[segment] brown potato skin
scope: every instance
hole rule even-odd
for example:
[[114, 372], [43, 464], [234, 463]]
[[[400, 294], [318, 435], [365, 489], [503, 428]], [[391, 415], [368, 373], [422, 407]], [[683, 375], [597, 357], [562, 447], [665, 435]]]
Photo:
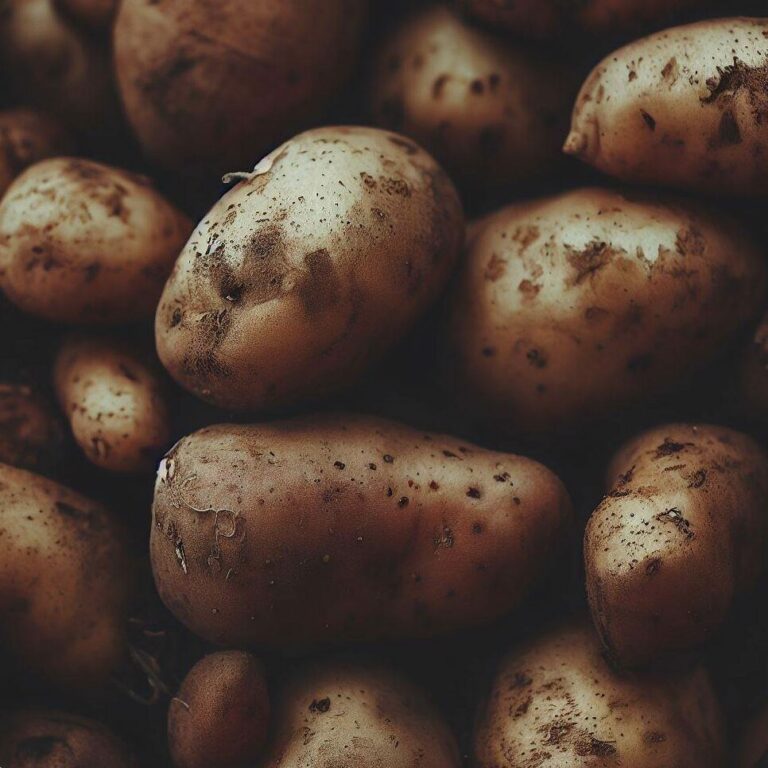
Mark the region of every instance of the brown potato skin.
[[595, 625], [610, 656], [621, 666], [641, 666], [704, 643], [727, 615], [735, 596], [752, 585], [764, 569], [764, 555], [768, 541], [768, 454], [749, 437], [728, 428], [708, 425], [674, 424], [653, 428], [626, 443], [613, 458], [608, 471], [607, 495], [593, 513], [585, 530], [584, 549], [588, 596]]
[[708, 677], [703, 668], [662, 676], [652, 674], [636, 676], [616, 673], [606, 661], [592, 628], [580, 624], [561, 626], [508, 655], [500, 663], [488, 700], [481, 708], [475, 731], [475, 763], [478, 768], [648, 768], [652, 766], [674, 766], [678, 768], [718, 768], [725, 764], [725, 726]]
[[250, 763], [260, 756], [266, 743], [270, 717], [270, 703], [263, 665], [254, 655], [240, 651], [223, 651], [208, 655], [195, 664], [183, 681], [175, 697], [171, 700], [168, 716], [168, 743], [174, 766], [178, 768], [237, 768]]
[[222, 197], [201, 221], [177, 261], [157, 308], [155, 334], [159, 359], [177, 382], [207, 402], [233, 410], [276, 411], [315, 401], [349, 387], [401, 340], [439, 295], [459, 257], [464, 227], [460, 200], [449, 178], [431, 157], [408, 139], [382, 130], [358, 127], [325, 127], [299, 134], [267, 156], [247, 178]]
[[426, 434], [395, 423], [369, 417], [337, 414], [250, 426], [220, 425], [203, 429], [179, 441], [161, 465], [156, 483], [150, 548], [156, 587], [169, 609], [198, 636], [221, 645], [300, 649], [326, 643], [430, 636], [494, 619], [514, 609], [538, 577], [555, 564], [570, 533], [571, 507], [567, 493], [555, 474], [527, 458], [488, 451], [443, 435]]

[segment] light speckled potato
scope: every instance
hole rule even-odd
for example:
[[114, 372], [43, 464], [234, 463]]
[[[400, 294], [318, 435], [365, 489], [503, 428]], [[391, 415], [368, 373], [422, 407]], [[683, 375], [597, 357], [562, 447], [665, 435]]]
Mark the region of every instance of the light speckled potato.
[[128, 601], [131, 589], [132, 574], [122, 530], [106, 510], [94, 502], [54, 482], [21, 469], [0, 464], [0, 575], [0, 640], [4, 653], [0, 665], [20, 666], [36, 677], [71, 691], [89, 691], [101, 688], [124, 657]]
[[718, 355], [760, 309], [766, 283], [763, 255], [739, 226], [707, 209], [673, 200], [660, 201], [589, 187], [549, 198], [509, 206], [474, 225], [468, 241], [464, 270], [458, 279], [449, 319], [449, 375], [457, 380], [462, 407], [475, 411], [498, 431], [539, 437], [583, 423], [605, 420], [621, 410], [671, 390]]
[[120, 6], [114, 33], [116, 71], [126, 115], [145, 152], [158, 163], [184, 173], [221, 173], [251, 167], [263, 154], [294, 133], [314, 123], [342, 89], [355, 64], [368, 0], [226, 0], [213, 3], [199, 0], [124, 0]]
[[265, 768], [331, 768], [337, 766], [355, 766], [377, 768], [459, 768], [461, 761], [455, 739], [437, 712], [426, 699], [422, 691], [392, 671], [372, 664], [334, 660], [297, 671], [283, 688], [275, 715], [275, 732], [268, 754], [259, 764]]
[[5, 768], [139, 768], [125, 743], [103, 725], [87, 718], [54, 710], [23, 710], [10, 713], [0, 713], [0, 764]]
[[15, 180], [0, 202], [0, 286], [8, 298], [24, 311], [50, 320], [71, 323], [125, 323], [151, 317], [169, 272], [193, 225], [155, 190], [146, 178], [88, 160], [56, 157], [31, 166]]
[[435, 155], [462, 186], [486, 189], [516, 184], [551, 172], [562, 156], [560, 150], [576, 85], [561, 68], [525, 49], [469, 25], [448, 8], [434, 5], [414, 14], [390, 35], [377, 55], [374, 77], [369, 87], [369, 109], [375, 123], [409, 135]]
[[768, 763], [768, 707], [764, 706], [758, 713], [746, 726], [740, 736], [739, 753], [739, 759], [736, 764], [737, 768], [764, 768]]
[[588, 594], [593, 618], [609, 655], [619, 664], [627, 667], [651, 662], [677, 651], [687, 650], [707, 640], [723, 621], [737, 596], [747, 590], [764, 571], [768, 531], [768, 455], [751, 438], [722, 426], [675, 424], [653, 428], [625, 444], [611, 462], [608, 472], [608, 493], [589, 520], [583, 541]]
[[90, 28], [100, 30], [109, 26], [115, 14], [118, 4], [118, 0], [54, 0], [56, 6], [61, 12], [66, 14], [76, 22]]
[[656, 184], [718, 194], [762, 195], [768, 192], [768, 97], [766, 93], [768, 45], [768, 19], [735, 18], [704, 21], [663, 31], [632, 43], [610, 55], [595, 68], [583, 86], [573, 112], [572, 127], [564, 149], [603, 172], [627, 182]]
[[76, 441], [91, 462], [107, 470], [131, 473], [152, 471], [170, 442], [171, 434], [170, 419], [162, 380], [146, 355], [112, 337], [70, 336], [61, 345], [54, 364], [54, 384], [59, 402], [69, 421]]
[[270, 703], [264, 669], [260, 661], [253, 655], [240, 651], [223, 651], [203, 657], [187, 674], [176, 696], [171, 700], [168, 716], [168, 745], [175, 768], [237, 768], [250, 764], [261, 755], [267, 740], [270, 715]]
[[203, 429], [181, 440], [161, 463], [155, 488], [151, 548], [156, 587], [169, 609], [198, 636], [221, 645], [301, 649], [323, 643], [430, 636], [498, 618], [514, 609], [541, 575], [555, 567], [570, 535], [571, 509], [567, 493], [556, 476], [537, 462], [518, 456], [488, 451], [446, 436], [426, 433], [372, 417], [337, 414], [251, 426], [221, 425]]
[[245, 410], [277, 409], [320, 398], [349, 386], [408, 332], [443, 288], [458, 258], [463, 234], [463, 216], [455, 188], [433, 159], [409, 140], [392, 133], [371, 128], [333, 127], [312, 130], [291, 139], [261, 161], [252, 174], [221, 198], [199, 224], [179, 258], [162, 295], [155, 320], [158, 355], [172, 376], [186, 389], [219, 406]]
[[724, 723], [706, 672], [701, 668], [668, 676], [617, 674], [606, 662], [592, 629], [577, 625], [558, 628], [504, 658], [498, 669], [488, 701], [480, 712], [475, 733], [475, 764], [479, 768], [645, 768], [667, 766], [677, 768], [720, 768], [725, 764]]

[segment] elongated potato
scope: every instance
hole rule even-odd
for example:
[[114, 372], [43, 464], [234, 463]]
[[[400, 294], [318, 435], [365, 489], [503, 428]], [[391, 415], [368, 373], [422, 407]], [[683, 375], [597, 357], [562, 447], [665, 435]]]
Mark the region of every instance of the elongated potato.
[[252, 426], [223, 425], [206, 428], [180, 441], [162, 462], [155, 487], [151, 552], [156, 585], [165, 604], [198, 636], [219, 644], [287, 649], [341, 641], [427, 636], [497, 618], [513, 609], [540, 575], [555, 565], [570, 530], [571, 510], [567, 492], [554, 474], [536, 462], [518, 456], [488, 451], [442, 435], [424, 434], [404, 426], [365, 416], [335, 415]]
[[587, 587], [593, 618], [603, 642], [612, 658], [622, 665], [631, 666], [651, 662], [672, 652], [688, 649], [707, 640], [723, 620], [737, 595], [752, 585], [764, 570], [768, 531], [768, 455], [749, 437], [724, 427], [674, 424], [653, 428], [622, 446], [608, 469], [608, 493], [589, 519], [584, 540]]
[[9, 299], [24, 311], [54, 321], [73, 323], [127, 323], [151, 316], [174, 261], [191, 229], [191, 222], [155, 190], [145, 178], [89, 160], [58, 157], [35, 164], [15, 180], [0, 203], [0, 285]]
[[152, 470], [170, 442], [171, 433], [170, 420], [162, 381], [146, 355], [112, 338], [80, 335], [67, 338], [60, 347], [54, 366], [54, 384], [60, 404], [68, 418], [76, 441], [90, 461], [104, 469], [120, 472], [147, 472]]
[[739, 330], [759, 312], [765, 291], [766, 276], [763, 255], [738, 226], [707, 209], [672, 200], [659, 201], [591, 187], [506, 208], [477, 223], [468, 242], [466, 260], [453, 297], [448, 329], [449, 377], [455, 377], [462, 404], [492, 424], [495, 430], [537, 436], [611, 418], [615, 413], [669, 391], [721, 353]]
[[463, 233], [463, 213], [453, 185], [433, 159], [410, 141], [395, 134], [371, 128], [335, 127], [312, 130], [297, 136], [265, 158], [248, 177], [220, 199], [199, 224], [177, 262], [160, 301], [156, 318], [156, 338], [159, 357], [172, 376], [185, 388], [218, 406], [244, 410], [276, 409], [319, 398], [349, 386], [401, 339], [442, 290], [458, 257]]
[[578, 625], [562, 627], [509, 654], [500, 664], [489, 697], [478, 718], [475, 735], [475, 765], [479, 768], [643, 768], [667, 766], [678, 768], [721, 768], [725, 763], [724, 722], [708, 677], [702, 668], [669, 676], [617, 674], [605, 661], [598, 641], [591, 628]]
[[670, 186], [717, 194], [762, 195], [768, 191], [768, 98], [765, 88], [768, 47], [768, 19], [735, 18], [704, 21], [667, 30], [627, 45], [602, 61], [588, 77], [577, 100], [565, 149], [598, 169], [624, 181]]

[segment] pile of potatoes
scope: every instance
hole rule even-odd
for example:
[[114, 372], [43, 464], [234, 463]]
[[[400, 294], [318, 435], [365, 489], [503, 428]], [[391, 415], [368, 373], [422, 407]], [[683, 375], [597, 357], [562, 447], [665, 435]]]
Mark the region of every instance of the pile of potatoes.
[[758, 768], [768, 765], [768, 235], [761, 202], [768, 191], [768, 19], [753, 1], [581, 0], [0, 0], [0, 619], [0, 764], [1, 768]]

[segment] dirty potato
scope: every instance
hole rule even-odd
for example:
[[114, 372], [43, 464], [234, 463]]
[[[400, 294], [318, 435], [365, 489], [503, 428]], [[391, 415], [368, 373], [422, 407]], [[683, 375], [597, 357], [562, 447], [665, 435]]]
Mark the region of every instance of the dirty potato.
[[156, 586], [167, 607], [198, 636], [218, 644], [289, 649], [350, 640], [422, 637], [491, 620], [515, 608], [540, 575], [554, 567], [570, 533], [571, 509], [567, 493], [557, 477], [540, 464], [522, 457], [484, 450], [451, 437], [425, 433], [372, 417], [337, 414], [250, 426], [222, 425], [206, 428], [180, 441], [161, 463], [155, 488], [151, 551]]
[[724, 620], [736, 597], [753, 584], [764, 569], [768, 532], [768, 455], [750, 437], [721, 426], [674, 424], [653, 428], [625, 444], [611, 462], [608, 473], [608, 493], [592, 515], [585, 531], [584, 550], [588, 594], [593, 618], [609, 655], [620, 664], [627, 667], [652, 662], [673, 652], [689, 649], [706, 641]]
[[226, 408], [248, 410], [277, 409], [316, 399], [348, 387], [410, 330], [443, 288], [458, 257], [463, 235], [463, 216], [455, 188], [432, 158], [410, 141], [395, 134], [371, 128], [335, 127], [311, 130], [292, 139], [262, 160], [253, 172], [220, 199], [199, 224], [177, 262], [160, 301], [155, 322], [158, 356], [176, 381], [205, 400]]
[[0, 286], [8, 298], [24, 311], [56, 322], [104, 324], [132, 322], [152, 316], [164, 283], [192, 227], [187, 218], [161, 196], [145, 178], [89, 160], [69, 158], [43, 160], [27, 169], [14, 181], [0, 202]]

